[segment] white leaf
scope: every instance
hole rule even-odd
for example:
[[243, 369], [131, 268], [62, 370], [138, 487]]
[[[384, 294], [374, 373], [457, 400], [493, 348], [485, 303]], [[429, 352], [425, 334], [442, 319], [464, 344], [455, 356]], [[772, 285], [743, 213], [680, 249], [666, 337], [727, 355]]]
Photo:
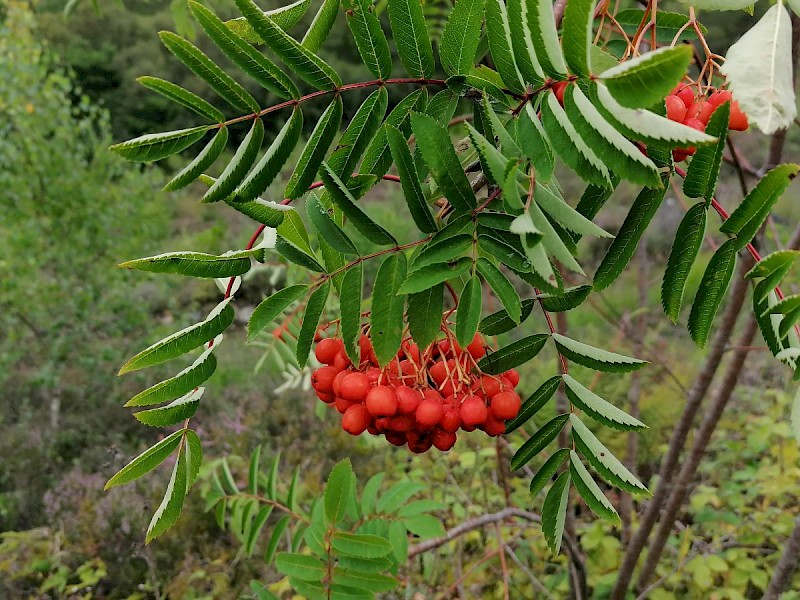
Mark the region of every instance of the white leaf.
[[742, 36], [728, 51], [725, 62], [720, 71], [727, 79], [729, 87], [742, 110], [746, 113], [750, 121], [766, 134], [771, 134], [778, 130], [786, 128], [792, 123], [797, 113], [795, 95], [792, 78], [791, 43], [792, 34], [789, 13], [780, 2], [768, 10], [758, 23]]

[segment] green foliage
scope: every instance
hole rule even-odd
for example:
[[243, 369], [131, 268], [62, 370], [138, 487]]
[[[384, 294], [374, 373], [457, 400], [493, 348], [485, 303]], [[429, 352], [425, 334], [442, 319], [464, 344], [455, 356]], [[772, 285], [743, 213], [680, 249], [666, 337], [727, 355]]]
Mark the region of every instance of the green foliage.
[[[219, 119], [215, 107], [179, 87], [146, 79], [146, 86], [217, 123], [146, 135], [112, 148], [130, 160], [151, 161], [178, 154], [214, 128], [220, 131], [169, 187], [181, 187], [197, 177], [212, 183], [203, 200], [222, 201], [246, 214], [265, 215], [246, 250], [236, 254], [172, 253], [124, 263], [131, 268], [227, 279], [224, 302], [204, 321], [170, 336], [129, 360], [122, 373], [158, 364], [205, 344], [213, 348], [233, 320], [232, 304], [252, 257], [265, 260], [270, 250], [313, 278], [275, 292], [254, 310], [248, 328], [251, 341], [296, 302], [299, 329], [289, 318], [276, 329], [287, 363], [302, 379], [318, 330], [342, 336], [348, 356], [358, 362], [360, 334], [369, 335], [380, 366], [390, 365], [408, 334], [429, 353], [440, 332], [452, 329], [462, 347], [477, 333], [514, 335], [465, 369], [494, 376], [532, 362], [552, 338], [564, 375], [546, 380], [507, 426], [511, 432], [537, 419], [562, 380], [570, 409], [543, 422], [515, 451], [510, 466], [519, 470], [539, 456], [568, 425], [575, 450], [547, 494], [542, 514], [544, 537], [553, 553], [560, 549], [572, 483], [591, 511], [616, 524], [617, 511], [583, 465], [582, 458], [609, 484], [636, 495], [648, 491], [576, 415], [577, 408], [602, 425], [629, 432], [646, 426], [567, 374], [567, 363], [606, 373], [630, 373], [648, 363], [556, 333], [549, 312], [572, 310], [622, 276], [663, 201], [673, 173], [669, 151], [687, 145], [700, 146], [686, 181], [688, 193], [706, 198], [680, 225], [665, 277], [663, 303], [670, 318], [677, 320], [690, 270], [701, 247], [707, 206], [716, 187], [727, 132], [726, 107], [715, 114], [707, 134], [665, 118], [663, 99], [686, 75], [693, 49], [683, 44], [642, 53], [626, 39], [626, 52], [616, 54], [604, 31], [595, 32], [595, 5], [583, 0], [568, 2], [560, 39], [549, 0], [458, 0], [450, 11], [436, 49], [447, 79], [437, 79], [433, 46], [424, 34], [427, 13], [417, 0], [345, 1], [344, 12], [361, 64], [375, 79], [345, 83], [336, 63], [320, 56], [340, 6], [324, 1], [301, 41], [287, 28], [308, 4], [266, 13], [251, 0], [235, 0], [246, 22], [221, 20], [211, 9], [193, 1], [189, 8], [215, 47], [251, 79], [285, 102], [259, 100], [197, 46], [177, 34], [161, 32], [163, 42], [172, 53], [235, 110]], [[407, 532], [428, 537], [444, 533], [429, 515], [406, 515], [394, 523], [372, 522], [359, 505], [351, 465], [343, 462], [333, 470], [321, 502], [308, 508], [284, 553], [271, 541], [267, 552], [298, 593], [311, 598], [392, 590], [399, 582], [393, 569], [407, 560]], [[702, 347], [733, 272], [736, 252], [749, 243], [800, 167], [782, 164], [765, 176], [720, 230], [733, 236], [711, 259], [689, 316], [689, 334]], [[253, 498], [227, 498], [239, 492], [223, 462], [227, 490], [218, 484], [217, 519], [222, 522], [228, 512], [248, 555], [276, 504], [276, 474], [270, 474], [266, 507]], [[585, 277], [582, 236], [611, 237], [593, 221], [622, 179], [640, 191], [589, 284]], [[203, 388], [191, 389], [172, 399], [159, 389], [181, 390], [210, 371], [203, 360], [151, 393], [168, 404], [134, 414], [144, 424], [167, 426], [194, 416]], [[147, 531], [149, 540], [173, 525], [195, 474], [194, 434], [185, 434], [162, 504]], [[796, 349], [784, 341], [800, 314], [791, 298], [779, 305], [770, 276], [755, 305], [772, 352], [794, 361]], [[398, 183], [417, 232], [402, 231], [397, 215], [381, 214], [365, 196], [382, 180]], [[554, 163], [555, 156], [590, 186], [574, 209]], [[250, 126], [215, 180], [204, 174], [220, 157], [229, 127]], [[274, 112], [292, 108], [292, 114], [258, 164], [257, 158]], [[459, 100], [474, 105], [466, 139], [455, 142], [452, 121]], [[567, 460], [563, 448], [534, 477], [529, 490], [537, 493]], [[392, 53], [379, 16], [385, 7], [405, 77], [391, 80]], [[414, 492], [407, 486], [374, 502], [378, 512], [395, 512]], [[305, 143], [299, 140], [309, 102], [319, 98], [326, 106]], [[539, 303], [550, 332], [518, 330]], [[282, 210], [258, 198], [269, 191], [284, 204], [306, 202], [305, 210]], [[367, 313], [361, 314], [363, 289], [380, 257]], [[280, 69], [253, 44], [260, 42], [285, 65]], [[497, 299], [504, 309], [484, 318], [483, 311]], [[388, 116], [390, 90], [404, 89]], [[278, 175], [294, 161], [294, 171], [284, 186]], [[293, 76], [316, 90], [302, 94]], [[346, 130], [333, 146], [346, 115]], [[359, 90], [370, 95], [352, 103]], [[325, 322], [328, 310], [340, 317]], [[781, 319], [774, 331], [764, 325]], [[289, 502], [287, 515], [299, 515]]]

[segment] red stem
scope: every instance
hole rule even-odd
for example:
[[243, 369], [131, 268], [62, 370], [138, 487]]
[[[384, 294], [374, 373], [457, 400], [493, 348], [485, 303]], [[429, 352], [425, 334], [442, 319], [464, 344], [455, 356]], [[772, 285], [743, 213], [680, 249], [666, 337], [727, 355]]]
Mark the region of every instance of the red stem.
[[395, 78], [397, 79], [375, 80], [346, 84], [334, 89], [320, 90], [313, 92], [299, 98], [289, 100], [266, 108], [256, 113], [241, 116], [215, 125], [218, 128], [245, 121], [262, 117], [270, 113], [286, 108], [293, 107], [313, 99], [331, 94], [338, 94], [344, 91], [367, 88], [376, 86], [410, 84], [423, 85], [433, 85], [446, 86], [446, 81], [438, 79], [410, 78]]

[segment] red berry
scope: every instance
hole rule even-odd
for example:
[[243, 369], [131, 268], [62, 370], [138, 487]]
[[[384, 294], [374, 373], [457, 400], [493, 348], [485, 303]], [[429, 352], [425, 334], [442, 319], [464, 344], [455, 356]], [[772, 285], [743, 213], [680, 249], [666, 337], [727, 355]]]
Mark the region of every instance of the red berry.
[[464, 426], [469, 427], [474, 427], [484, 422], [488, 416], [488, 410], [484, 401], [476, 396], [468, 396], [462, 403], [460, 411], [461, 420]]
[[516, 369], [510, 369], [502, 375], [507, 379], [510, 384], [511, 388], [516, 388], [519, 383], [520, 379], [520, 375]]
[[412, 417], [405, 415], [396, 415], [398, 416], [391, 417], [387, 428], [391, 431], [403, 433], [410, 431], [413, 429], [415, 423]]
[[408, 447], [411, 452], [417, 454], [421, 454], [427, 452], [431, 447], [433, 443], [432, 438], [428, 436], [413, 442], [410, 439], [408, 442]]
[[333, 366], [338, 370], [343, 370], [349, 367], [352, 363], [343, 350], [336, 354], [334, 359]]
[[431, 399], [427, 398], [419, 404], [415, 413], [415, 419], [418, 426], [423, 429], [431, 429], [437, 425], [444, 415], [444, 409], [441, 400]]
[[711, 104], [715, 107], [717, 107], [727, 101], [732, 101], [732, 93], [728, 90], [717, 90], [709, 96], [708, 101]]
[[365, 372], [371, 385], [376, 385], [381, 377], [381, 370], [376, 367], [371, 367]]
[[515, 418], [518, 414], [521, 407], [521, 398], [514, 392], [502, 392], [492, 397], [490, 405], [492, 416], [498, 419], [506, 420]]
[[419, 346], [417, 344], [409, 342], [404, 342], [402, 346], [403, 351], [406, 358], [411, 361], [417, 366], [421, 365], [421, 359]]
[[396, 432], [387, 432], [385, 435], [386, 439], [392, 444], [399, 447], [405, 445], [407, 441], [405, 434]]
[[354, 404], [345, 411], [342, 418], [342, 428], [349, 433], [357, 436], [364, 432], [367, 428], [370, 421], [370, 417], [365, 407], [360, 404]]
[[482, 358], [486, 353], [486, 349], [481, 336], [476, 333], [471, 342], [466, 348], [468, 353], [476, 360]]
[[354, 405], [359, 403], [355, 402], [352, 402], [343, 398], [339, 396], [336, 396], [334, 405], [337, 411], [342, 414], [349, 408]]
[[687, 109], [689, 108], [694, 101], [694, 93], [689, 86], [683, 86], [674, 94], [683, 101]]
[[501, 382], [499, 378], [488, 375], [482, 375], [480, 379], [473, 384], [472, 388], [474, 392], [481, 390], [485, 393], [486, 397], [491, 397], [500, 392], [501, 390]]
[[677, 95], [670, 95], [665, 98], [666, 104], [666, 110], [667, 118], [676, 122], [682, 123], [685, 117], [687, 109], [683, 101]]
[[565, 91], [568, 85], [568, 81], [559, 81], [553, 85], [552, 89], [560, 105], [563, 107], [564, 103], [564, 97]]
[[457, 437], [455, 433], [438, 430], [434, 433], [432, 441], [434, 446], [441, 451], [445, 452], [451, 449], [454, 445], [456, 443]]
[[318, 361], [321, 363], [329, 365], [333, 363], [337, 355], [342, 348], [341, 344], [341, 340], [330, 338], [320, 340], [315, 349], [315, 355]]
[[330, 366], [324, 366], [314, 371], [311, 377], [311, 383], [313, 388], [318, 392], [328, 393], [333, 391], [333, 382], [339, 371]]
[[370, 389], [370, 383], [368, 377], [364, 373], [356, 372], [352, 372], [343, 378], [340, 387], [340, 395], [347, 400], [357, 402], [363, 402], [365, 399]]
[[685, 160], [689, 154], [683, 149], [676, 149], [672, 151], [672, 153], [674, 162], [681, 162]]
[[437, 385], [441, 385], [447, 379], [448, 375], [448, 366], [442, 361], [434, 363], [432, 367], [430, 367], [429, 372], [430, 376]]
[[684, 121], [684, 125], [690, 127], [699, 131], [705, 131], [705, 123], [696, 118], [688, 118]]
[[395, 388], [395, 393], [397, 397], [398, 405], [398, 412], [401, 414], [410, 414], [414, 413], [422, 400], [422, 395], [416, 390], [404, 385]]
[[375, 422], [376, 421], [372, 421], [367, 425], [367, 430], [371, 435], [376, 436], [380, 435], [381, 432], [379, 430]]
[[369, 390], [366, 396], [366, 407], [370, 414], [377, 417], [387, 417], [395, 414], [398, 406], [398, 401], [394, 390], [390, 387], [383, 385], [379, 385]]
[[439, 427], [446, 432], [453, 433], [457, 431], [461, 425], [461, 421], [460, 408], [455, 406], [450, 406], [445, 408], [443, 416], [439, 423]]
[[488, 435], [493, 437], [501, 435], [505, 432], [506, 427], [504, 421], [496, 419], [489, 417], [483, 425], [483, 429]]
[[732, 101], [730, 109], [729, 128], [733, 130], [742, 131], [746, 130], [749, 126], [748, 117], [741, 109], [737, 101]]
[[333, 403], [336, 397], [333, 392], [323, 392], [317, 391], [317, 395], [319, 399], [323, 402], [327, 404]]
[[350, 374], [350, 372], [345, 370], [337, 373], [333, 381], [332, 385], [332, 389], [335, 394], [340, 394], [341, 388], [341, 384], [343, 380], [346, 376]]
[[716, 107], [708, 102], [704, 102], [701, 108], [699, 113], [697, 115], [697, 119], [703, 123], [707, 125], [710, 118], [712, 114]]

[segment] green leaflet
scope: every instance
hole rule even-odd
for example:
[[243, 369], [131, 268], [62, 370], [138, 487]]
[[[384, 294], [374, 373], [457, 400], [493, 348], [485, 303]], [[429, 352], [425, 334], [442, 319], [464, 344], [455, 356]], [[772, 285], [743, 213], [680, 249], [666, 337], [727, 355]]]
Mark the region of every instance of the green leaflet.
[[523, 444], [514, 455], [511, 460], [510, 466], [512, 470], [517, 470], [528, 463], [553, 441], [556, 439], [566, 423], [569, 419], [569, 413], [564, 413], [557, 416], [550, 420], [528, 439]]
[[226, 147], [228, 139], [228, 128], [223, 126], [218, 131], [212, 139], [196, 157], [183, 169], [170, 180], [163, 188], [164, 191], [175, 191], [188, 185], [195, 180], [218, 159]]
[[159, 94], [179, 104], [201, 116], [203, 116], [217, 123], [222, 123], [225, 119], [224, 114], [212, 105], [202, 98], [191, 92], [171, 82], [156, 77], [148, 76], [137, 77], [137, 81], [146, 88]]
[[[346, 570], [340, 567], [335, 567], [333, 571], [333, 581], [337, 582], [331, 587], [335, 592], [337, 586], [345, 586], [344, 589], [349, 590], [353, 588], [366, 591], [368, 596], [377, 592], [387, 592], [393, 589], [399, 585], [399, 581], [395, 578], [390, 576], [378, 573], [371, 573], [353, 570]], [[340, 597], [334, 594], [330, 597]]]
[[468, 233], [461, 233], [452, 237], [448, 237], [438, 241], [432, 241], [423, 247], [422, 251], [415, 258], [412, 266], [414, 270], [436, 263], [450, 262], [459, 258], [472, 248], [473, 244], [473, 236]]
[[545, 74], [556, 79], [560, 79], [568, 72], [555, 24], [552, 2], [533, 0], [522, 0], [523, 31], [525, 32], [529, 55], [535, 68], [538, 63]]
[[581, 285], [565, 289], [562, 294], [540, 294], [538, 297], [544, 310], [548, 312], [566, 312], [580, 306], [588, 297], [592, 290], [592, 285]]
[[[697, 35], [692, 27], [684, 28], [689, 21], [688, 16], [684, 14], [658, 11], [657, 40], [659, 44], [670, 44], [675, 37], [683, 30], [680, 41], [697, 39]], [[618, 12], [615, 16], [628, 35], [634, 35], [639, 27], [644, 15], [644, 9], [626, 9]], [[703, 35], [708, 34], [707, 30], [702, 24], [698, 23]]]
[[685, 76], [693, 56], [693, 51], [691, 45], [678, 45], [674, 47], [666, 47], [651, 51], [621, 63], [601, 73], [598, 78], [603, 81], [609, 92], [618, 103], [629, 108], [648, 108], [662, 100]]
[[363, 278], [363, 262], [345, 271], [342, 278], [339, 292], [342, 336], [347, 354], [354, 364], [358, 364], [360, 348], [358, 344], [361, 332], [361, 313]]
[[316, 53], [320, 49], [328, 35], [334, 24], [338, 15], [340, 2], [337, 0], [323, 0], [323, 1], [301, 42], [302, 46], [311, 52]]
[[232, 277], [243, 274], [250, 270], [253, 251], [242, 251], [220, 256], [194, 252], [172, 252], [150, 257], [138, 259], [121, 263], [120, 267], [130, 269], [156, 273], [172, 273], [201, 278], [219, 278]]
[[[441, 192], [458, 212], [467, 212], [477, 207], [475, 195], [463, 170], [446, 128], [430, 116], [412, 112], [411, 118], [412, 126], [416, 139], [417, 148], [421, 150], [423, 156]], [[470, 2], [474, 0], [460, 0], [460, 3]]]
[[[245, 203], [254, 200], [264, 193], [283, 168], [295, 147], [301, 135], [303, 123], [303, 115], [300, 108], [296, 107], [292, 112], [291, 116], [270, 145], [261, 160], [255, 165], [250, 173], [239, 184], [230, 201], [236, 203]], [[233, 207], [239, 209], [238, 205]]]
[[229, 305], [230, 297], [215, 307], [204, 321], [190, 326], [155, 343], [128, 360], [118, 373], [120, 375], [165, 362], [190, 351], [208, 342], [224, 331], [232, 324], [234, 316], [233, 308]]
[[536, 56], [532, 52], [533, 46], [527, 19], [528, 1], [523, 4], [522, 0], [507, 0], [507, 9], [512, 49], [517, 67], [524, 82], [534, 88], [538, 87], [542, 84], [544, 75]]
[[648, 362], [614, 353], [579, 342], [554, 332], [552, 336], [560, 353], [574, 362], [591, 369], [607, 372], [630, 372], [638, 370], [649, 364]]
[[220, 176], [202, 198], [202, 202], [215, 202], [229, 197], [243, 180], [255, 161], [263, 140], [264, 132], [264, 126], [261, 118], [255, 118], [250, 130], [241, 143], [233, 157]]
[[481, 231], [478, 236], [478, 244], [480, 249], [486, 252], [498, 260], [503, 264], [516, 271], [531, 271], [531, 265], [528, 259], [518, 249], [507, 242], [487, 233]]
[[651, 495], [645, 486], [619, 462], [617, 458], [604, 446], [575, 414], [570, 414], [570, 421], [572, 428], [572, 438], [578, 451], [584, 456], [601, 477], [613, 485], [621, 489], [637, 495]]
[[666, 183], [661, 189], [647, 188], [643, 189], [635, 200], [618, 233], [600, 264], [595, 274], [594, 285], [595, 290], [602, 290], [608, 287], [615, 281], [632, 257], [644, 232], [661, 204], [667, 188]]
[[104, 490], [131, 482], [141, 477], [154, 469], [170, 456], [174, 450], [178, 447], [185, 430], [181, 429], [169, 435], [136, 457], [112, 477], [108, 481], [105, 485]]
[[638, 184], [656, 188], [662, 185], [656, 165], [638, 148], [609, 123], [604, 118], [578, 86], [572, 85], [566, 89], [564, 96], [566, 112], [575, 128], [588, 146], [605, 159], [609, 169], [617, 175]]
[[426, 28], [422, 5], [419, 0], [394, 0], [386, 5], [399, 57], [407, 73], [412, 77], [428, 79], [434, 75], [435, 65], [431, 42]]
[[561, 448], [553, 453], [547, 460], [543, 466], [539, 469], [531, 480], [529, 488], [532, 495], [537, 495], [558, 471], [560, 467], [569, 455], [571, 450]]
[[[555, 226], [547, 219], [536, 202], [530, 204], [527, 213], [523, 213], [520, 219], [526, 215], [535, 228], [542, 233], [541, 244], [548, 253], [561, 262], [564, 266], [577, 273], [584, 275], [582, 268], [575, 258], [573, 252], [567, 244], [571, 245], [572, 239], [565, 234], [563, 238], [555, 228]], [[542, 275], [549, 278], [549, 272]]]
[[522, 304], [519, 296], [513, 285], [503, 273], [490, 261], [482, 257], [478, 259], [477, 266], [478, 271], [486, 281], [494, 292], [504, 307], [507, 315], [516, 323], [520, 323], [522, 314]]
[[245, 73], [250, 76], [260, 85], [283, 99], [300, 97], [300, 92], [290, 78], [260, 52], [236, 34], [228, 27], [210, 10], [195, 0], [189, 0], [189, 8], [206, 33], [225, 55]]
[[546, 185], [538, 184], [534, 191], [534, 201], [561, 226], [579, 235], [590, 235], [598, 237], [609, 238], [613, 236], [595, 224], [565, 202], [563, 198], [557, 195]]
[[190, 487], [191, 471], [194, 463], [187, 459], [191, 457], [188, 445], [184, 444], [173, 469], [171, 476], [168, 482], [164, 497], [155, 512], [148, 527], [145, 541], [148, 543], [171, 528], [177, 521], [182, 509], [184, 501]]
[[396, 239], [386, 230], [375, 222], [364, 212], [358, 207], [351, 193], [341, 180], [331, 169], [329, 165], [323, 162], [321, 175], [326, 189], [334, 202], [357, 230], [374, 243], [381, 245], [397, 245]]
[[704, 238], [707, 218], [706, 207], [702, 202], [691, 207], [687, 212], [679, 225], [665, 271], [661, 291], [661, 299], [665, 314], [676, 324], [679, 319], [686, 282], [692, 266], [698, 255]]
[[688, 324], [690, 336], [700, 348], [704, 347], [714, 319], [733, 275], [737, 252], [739, 248], [739, 242], [735, 238], [727, 241], [719, 247], [710, 260], [705, 271], [696, 296], [691, 308]]
[[570, 451], [570, 472], [571, 478], [577, 490], [588, 506], [597, 516], [617, 525], [621, 523], [619, 516], [611, 503], [606, 496], [601, 490], [581, 461], [579, 456], [574, 451]]
[[293, 263], [316, 272], [323, 273], [327, 270], [319, 263], [317, 258], [312, 254], [307, 253], [283, 238], [279, 237], [276, 242], [275, 249], [278, 253], [289, 261]]
[[358, 254], [358, 250], [350, 239], [333, 219], [326, 208], [322, 205], [316, 195], [312, 193], [306, 201], [306, 205], [307, 213], [311, 222], [318, 232], [320, 237], [326, 241], [333, 249], [343, 254]]
[[201, 139], [210, 128], [209, 126], [201, 126], [192, 128], [173, 131], [169, 132], [144, 135], [128, 141], [112, 145], [108, 149], [128, 160], [139, 162], [153, 162], [177, 154]]
[[728, 126], [730, 111], [730, 102], [725, 102], [712, 113], [705, 132], [718, 138], [714, 144], [698, 148], [689, 165], [683, 187], [683, 191], [687, 196], [695, 198], [702, 197], [706, 199], [706, 207], [710, 205], [718, 180], [728, 133]]
[[794, 164], [782, 164], [770, 170], [747, 195], [740, 205], [720, 227], [720, 232], [736, 235], [739, 250], [744, 247], [756, 233], [765, 219], [768, 213], [800, 170], [800, 165]]
[[548, 138], [557, 154], [575, 173], [588, 182], [603, 187], [611, 187], [611, 180], [607, 169], [603, 161], [585, 143], [576, 130], [556, 98], [554, 93], [548, 92], [545, 99], [542, 103], [542, 122]]
[[480, 320], [482, 305], [482, 288], [480, 280], [477, 275], [473, 275], [467, 281], [461, 293], [457, 313], [457, 318], [455, 331], [457, 340], [462, 347], [465, 347], [471, 343], [474, 336], [477, 331]]
[[331, 540], [332, 546], [335, 551], [344, 554], [368, 559], [385, 556], [391, 552], [392, 548], [391, 544], [384, 538], [376, 535], [348, 533], [343, 531], [336, 531]]
[[328, 523], [335, 524], [344, 517], [355, 491], [355, 476], [352, 470], [350, 459], [346, 458], [336, 464], [329, 475], [325, 488], [323, 499], [326, 519]]
[[191, 365], [173, 377], [165, 380], [139, 393], [125, 403], [125, 407], [149, 406], [173, 400], [188, 393], [210, 378], [216, 368], [217, 362], [213, 352], [213, 348], [207, 348]]
[[154, 427], [164, 427], [176, 424], [191, 418], [195, 413], [199, 405], [199, 399], [203, 395], [205, 388], [200, 387], [191, 391], [182, 397], [175, 400], [165, 406], [157, 408], [140, 411], [133, 414], [136, 419], [143, 424]]
[[[504, 197], [508, 202], [511, 194], [505, 189], [506, 179], [506, 169], [509, 164], [509, 160], [487, 139], [471, 125], [468, 122], [466, 125], [472, 144], [478, 153], [484, 173], [492, 184], [503, 187]], [[517, 185], [515, 174], [511, 174], [509, 188]], [[522, 208], [521, 204], [514, 208]]]
[[286, 196], [294, 200], [305, 194], [312, 183], [329, 148], [341, 124], [343, 109], [342, 98], [338, 95], [321, 116], [312, 133], [301, 155], [286, 187]]
[[432, 233], [437, 231], [437, 227], [428, 207], [418, 176], [411, 153], [408, 147], [406, 138], [400, 130], [388, 123], [385, 127], [385, 135], [394, 161], [398, 170], [405, 199], [412, 217], [417, 227], [425, 233]]
[[522, 158], [522, 151], [513, 137], [509, 132], [492, 106], [487, 95], [484, 94], [480, 107], [488, 122], [488, 128], [485, 134], [493, 139], [496, 137], [500, 144], [500, 148], [504, 154], [512, 158]]
[[158, 34], [169, 51], [193, 72], [207, 83], [222, 98], [234, 108], [245, 113], [254, 113], [260, 110], [258, 102], [239, 84], [194, 45], [172, 32], [163, 31]]
[[[612, 195], [618, 184], [618, 178], [613, 178], [612, 183], [614, 187], [610, 188], [588, 185], [585, 189], [576, 207], [577, 212], [590, 220], [594, 219], [604, 205]], [[580, 236], [576, 234], [572, 237], [576, 242], [580, 240]]]
[[312, 293], [308, 300], [302, 322], [301, 329], [297, 338], [297, 346], [296, 357], [301, 368], [306, 365], [315, 334], [321, 318], [330, 289], [330, 282], [326, 281]]
[[412, 337], [419, 347], [425, 348], [437, 338], [442, 320], [444, 283], [439, 283], [427, 289], [408, 296], [408, 325]]
[[407, 264], [405, 256], [401, 251], [387, 257], [381, 265], [377, 273], [373, 290], [370, 336], [378, 362], [383, 366], [387, 365], [396, 355], [402, 342], [403, 325], [403, 315], [405, 304], [405, 296], [397, 293], [406, 276]]
[[571, 403], [578, 407], [596, 420], [612, 428], [625, 431], [645, 429], [646, 425], [598, 396], [569, 375], [563, 375], [566, 393]]
[[595, 105], [618, 131], [630, 138], [639, 140], [647, 144], [662, 145], [666, 144], [672, 147], [697, 145], [713, 143], [714, 138], [704, 133], [668, 119], [651, 111], [643, 109], [631, 109], [620, 104], [611, 94], [606, 86], [602, 84], [598, 84], [590, 88], [591, 93], [596, 97]]
[[779, 250], [764, 257], [746, 274], [746, 278], [751, 279], [760, 278], [764, 278], [769, 281], [769, 287], [774, 288], [777, 283], [781, 281], [791, 268], [796, 258], [800, 257], [800, 251], [794, 250]]
[[[266, 14], [271, 17], [278, 26], [285, 30], [293, 26], [303, 17], [310, 5], [311, 0], [298, 0], [295, 2], [270, 11], [265, 11]], [[244, 17], [240, 17], [225, 22], [225, 25], [229, 28], [237, 35], [241, 37], [250, 43], [258, 45], [264, 44], [264, 40], [259, 36]]]
[[563, 31], [562, 44], [565, 59], [570, 72], [581, 77], [588, 77], [591, 73], [591, 56], [590, 49], [592, 45], [592, 26], [594, 18], [594, 0], [570, 0], [565, 8], [562, 26]]
[[295, 553], [281, 552], [276, 555], [275, 560], [275, 568], [282, 574], [299, 579], [302, 581], [321, 581], [327, 573], [327, 566], [319, 559], [308, 555]]
[[286, 240], [307, 254], [314, 255], [310, 245], [309, 237], [302, 219], [299, 214], [295, 209], [291, 208], [285, 212], [285, 218], [277, 229], [277, 235]]
[[264, 564], [271, 565], [275, 557], [278, 546], [283, 539], [283, 535], [291, 519], [291, 515], [285, 515], [274, 525], [264, 556]]
[[538, 180], [546, 182], [551, 179], [554, 168], [554, 160], [552, 147], [547, 139], [542, 125], [532, 106], [528, 102], [524, 110], [515, 119], [510, 122], [512, 136], [525, 155], [530, 159], [535, 171]]
[[507, 88], [516, 93], [524, 93], [524, 82], [520, 73], [517, 68], [512, 48], [512, 34], [506, 5], [503, 0], [486, 0], [485, 14], [488, 42], [492, 58], [495, 66]]
[[437, 263], [425, 266], [415, 270], [410, 273], [398, 291], [401, 294], [416, 294], [464, 274], [472, 267], [472, 259], [468, 257], [463, 257], [453, 264], [445, 263]]
[[542, 529], [549, 548], [554, 555], [559, 553], [562, 541], [569, 497], [570, 474], [566, 471], [560, 474], [546, 495], [542, 511]]
[[384, 126], [380, 128], [372, 139], [364, 155], [360, 169], [363, 173], [370, 173], [380, 177], [387, 173], [391, 166], [392, 160], [385, 129], [390, 126], [396, 127], [405, 135], [410, 134], [410, 121], [409, 117], [412, 110], [423, 111], [427, 103], [427, 93], [426, 88], [419, 88], [404, 98], [396, 104], [384, 121]]
[[499, 350], [487, 355], [478, 362], [479, 369], [485, 373], [493, 375], [497, 375], [503, 372], [521, 365], [534, 358], [541, 350], [544, 346], [549, 336], [544, 334], [536, 334], [518, 340]]
[[251, 340], [267, 326], [270, 324], [290, 306], [304, 296], [309, 289], [307, 285], [292, 285], [276, 292], [261, 302], [253, 312], [248, 323], [248, 340]]
[[536, 414], [550, 399], [558, 388], [562, 380], [561, 376], [557, 375], [547, 380], [539, 386], [523, 404], [517, 417], [506, 422], [506, 434], [515, 430], [525, 423]]
[[[455, 92], [448, 87], [432, 96], [427, 104], [424, 108], [424, 114], [430, 117], [436, 121], [441, 125], [446, 126], [453, 117], [457, 108], [459, 97]], [[425, 178], [429, 171], [429, 167], [425, 162], [420, 145], [417, 142], [414, 154], [414, 158], [418, 173], [421, 179]]]
[[451, 11], [439, 45], [440, 59], [445, 72], [449, 75], [466, 75], [472, 69], [480, 40], [484, 9], [484, 0], [457, 0], [455, 6]]
[[380, 127], [388, 105], [388, 92], [384, 86], [369, 95], [356, 112], [331, 155], [328, 162], [334, 172], [346, 182], [355, 169], [356, 165]]
[[341, 86], [341, 79], [329, 65], [286, 33], [269, 17], [260, 10], [252, 0], [235, 0], [239, 9], [256, 32], [279, 58], [295, 73], [310, 85], [319, 89], [332, 89]]
[[364, 64], [377, 79], [387, 79], [391, 76], [392, 62], [389, 46], [378, 19], [374, 12], [371, 0], [345, 0], [347, 21], [353, 35], [358, 50]]

